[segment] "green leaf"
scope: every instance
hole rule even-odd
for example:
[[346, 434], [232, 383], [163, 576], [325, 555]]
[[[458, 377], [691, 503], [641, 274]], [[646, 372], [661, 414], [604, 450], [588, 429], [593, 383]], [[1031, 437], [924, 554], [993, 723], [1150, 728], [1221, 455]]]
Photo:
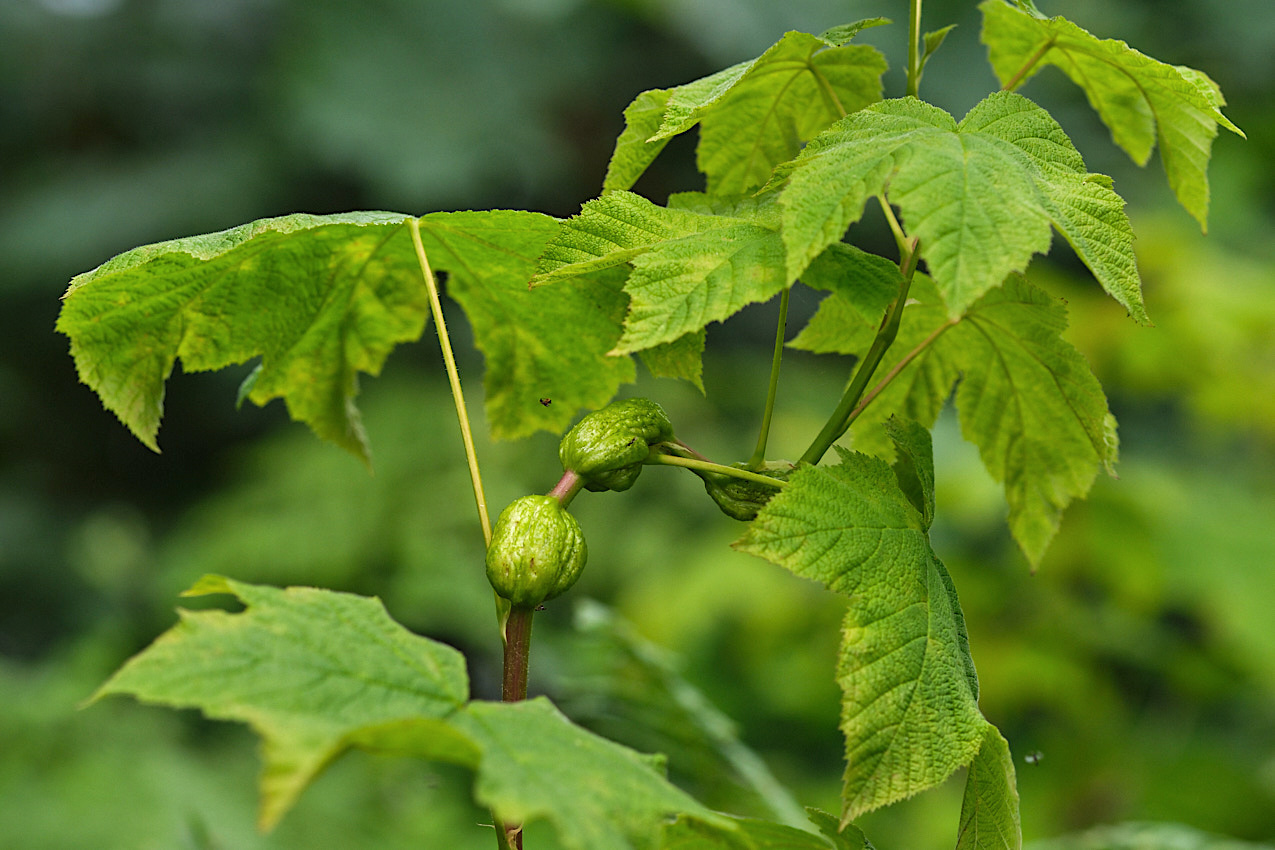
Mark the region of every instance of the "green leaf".
[[704, 329], [689, 333], [671, 342], [661, 344], [640, 352], [641, 358], [653, 377], [665, 377], [687, 380], [703, 393], [705, 390], [702, 378], [703, 365], [702, 360], [706, 337]]
[[[367, 460], [370, 454], [355, 400], [358, 372], [377, 374], [394, 345], [420, 338], [429, 312], [428, 298], [404, 216], [392, 213], [354, 213], [331, 216], [296, 215], [259, 221], [230, 230], [146, 246], [129, 251], [72, 280], [56, 327], [68, 336], [80, 376], [144, 443], [155, 450], [166, 380], [178, 357], [187, 371], [213, 370], [261, 356], [261, 361], [240, 391], [259, 406], [283, 396], [292, 417], [309, 425], [319, 435]], [[537, 256], [559, 226], [553, 218], [530, 212], [433, 213], [420, 219], [422, 239], [435, 271], [450, 273], [450, 291], [469, 313], [479, 347], [488, 356], [487, 407], [493, 433], [503, 439], [567, 427], [578, 409], [601, 406], [635, 373], [629, 358], [604, 358], [619, 338], [625, 300], [618, 279], [581, 279], [555, 292], [527, 293]], [[537, 403], [540, 396], [560, 401], [549, 409]]]
[[807, 812], [811, 822], [815, 824], [823, 834], [831, 840], [836, 850], [874, 850], [873, 845], [857, 827], [849, 823], [843, 823], [837, 818], [828, 813], [808, 806]]
[[843, 691], [842, 726], [847, 748], [843, 821], [933, 787], [973, 758], [980, 747], [986, 725], [978, 709], [967, 642], [951, 584], [929, 544], [923, 517], [899, 488], [892, 470], [881, 459], [836, 448], [842, 460], [836, 467], [801, 467], [763, 510], [736, 546], [850, 597], [837, 676]]
[[673, 815], [685, 815], [720, 828], [730, 829], [731, 821], [708, 810], [665, 780], [659, 758], [645, 756], [574, 726], [544, 698], [518, 703], [472, 702], [451, 721], [469, 737], [483, 754], [475, 788], [476, 797], [506, 822], [523, 823], [542, 818], [551, 822], [565, 850], [641, 850], [658, 848], [664, 822]]
[[887, 68], [884, 58], [872, 47], [844, 43], [860, 30], [885, 21], [878, 18], [830, 31], [827, 38], [791, 31], [758, 58], [675, 88], [642, 92], [625, 111], [626, 129], [618, 140], [603, 188], [629, 189], [670, 138], [701, 124], [697, 163], [707, 177], [709, 193], [731, 195], [749, 192], [767, 181], [774, 166], [795, 156], [802, 144], [838, 118], [881, 98], [880, 78]]
[[667, 108], [668, 100], [674, 89], [656, 89], [642, 92], [624, 109], [625, 129], [617, 139], [614, 152], [608, 165], [603, 184], [603, 191], [630, 189], [668, 143], [669, 138], [651, 139], [658, 131]]
[[[410, 718], [437, 732], [436, 723], [454, 713], [467, 699], [468, 685], [463, 656], [450, 647], [409, 633], [390, 618], [379, 600], [310, 588], [275, 589], [208, 575], [184, 595], [232, 594], [248, 607], [241, 613], [179, 610], [182, 621], [125, 664], [93, 695], [93, 701], [109, 694], [130, 694], [144, 702], [199, 709], [210, 718], [246, 722], [264, 738], [260, 825], [271, 828], [321, 769], [361, 735], [376, 738], [367, 728]], [[447, 733], [431, 753], [463, 761], [467, 748]]]
[[1157, 142], [1171, 189], [1188, 212], [1206, 228], [1209, 197], [1207, 166], [1218, 123], [1242, 136], [1242, 132], [1220, 113], [1224, 102], [1216, 85], [1199, 71], [1164, 64], [1129, 47], [1124, 41], [1099, 39], [1062, 17], [1048, 18], [1009, 6], [1001, 0], [986, 0], [980, 6], [984, 16], [982, 40], [989, 48], [989, 60], [1003, 85], [1014, 90], [1046, 65], [1055, 65], [1085, 91], [1091, 105], [1111, 131], [1113, 139], [1137, 163], [1144, 166]]
[[319, 435], [367, 459], [366, 438], [354, 402], [359, 371], [377, 375], [390, 349], [420, 336], [430, 309], [402, 214], [375, 212], [326, 216], [294, 215], [262, 220], [217, 233], [174, 240], [133, 249], [72, 280], [56, 328], [71, 338], [71, 349], [80, 377], [145, 445], [155, 450], [166, 381], [178, 357], [186, 371], [214, 370], [261, 356], [261, 365], [248, 397], [258, 405], [283, 396], [293, 419], [305, 422]]
[[[697, 209], [663, 208], [633, 193], [613, 191], [585, 204], [579, 215], [566, 222], [544, 251], [533, 286], [563, 280], [595, 270], [631, 263], [634, 269], [623, 287], [631, 299], [624, 332], [612, 353], [628, 353], [672, 342], [714, 321], [722, 321], [749, 304], [765, 300], [785, 287], [783, 250], [772, 201], [753, 199], [708, 204], [684, 197], [683, 203], [696, 205]], [[714, 208], [724, 210], [723, 215], [706, 211]]]
[[955, 397], [964, 437], [977, 445], [986, 468], [996, 481], [1004, 482], [1011, 531], [1031, 563], [1036, 566], [1058, 528], [1062, 512], [1072, 499], [1086, 495], [1100, 467], [1111, 470], [1117, 456], [1114, 428], [1104, 393], [1080, 353], [1060, 336], [1068, 324], [1061, 304], [1019, 278], [1011, 277], [1003, 287], [989, 293], [936, 342], [934, 355], [954, 362], [963, 374]]
[[[934, 424], [959, 375], [958, 367], [949, 358], [934, 356], [931, 337], [940, 334], [953, 324], [945, 304], [928, 276], [916, 272], [909, 290], [909, 303], [903, 313], [896, 338], [877, 372], [881, 379], [895, 371], [904, 357], [918, 349], [922, 353], [901, 371], [867, 407], [854, 423], [852, 434], [855, 449], [889, 459], [894, 458], [894, 446], [882, 426], [893, 414], [914, 420], [927, 429]], [[808, 325], [789, 345], [819, 352], [864, 355], [879, 325], [884, 305], [866, 317], [851, 305], [845, 293], [835, 292], [824, 300]]]
[[780, 199], [789, 278], [797, 278], [809, 263], [862, 215], [865, 201], [881, 192], [901, 210], [909, 235], [920, 239], [921, 253], [953, 316], [959, 316], [965, 308], [1012, 271], [1024, 269], [1033, 254], [1049, 250], [1050, 221], [1038, 171], [1022, 152], [998, 137], [961, 127], [945, 112], [911, 97], [873, 105], [846, 117], [813, 140], [787, 170], [787, 182]]
[[822, 302], [817, 313], [788, 345], [794, 348], [816, 352], [861, 353], [867, 349], [879, 328], [884, 311], [899, 293], [902, 277], [895, 263], [841, 242], [834, 242], [809, 265], [802, 276], [802, 282], [812, 288], [829, 291], [834, 294]]
[[899, 451], [893, 467], [900, 489], [922, 516], [924, 528], [928, 532], [933, 520], [935, 505], [932, 441], [929, 430], [913, 420], [892, 416], [885, 424], [886, 432]]
[[[494, 437], [513, 440], [541, 430], [561, 432], [569, 426], [580, 408], [595, 409], [607, 404], [621, 384], [634, 380], [636, 370], [630, 357], [606, 356], [618, 342], [627, 299], [622, 292], [623, 275], [613, 272], [581, 276], [551, 288], [529, 290], [527, 284], [535, 270], [537, 258], [558, 230], [558, 221], [540, 214], [516, 211], [432, 213], [421, 218], [421, 238], [433, 265], [448, 272], [447, 291], [463, 308], [474, 330], [476, 345], [486, 358], [486, 411]], [[550, 406], [539, 403], [542, 397], [552, 399]]]
[[586, 600], [576, 608], [577, 630], [584, 639], [572, 645], [573, 669], [555, 689], [557, 704], [577, 722], [609, 738], [645, 750], [668, 753], [670, 770], [679, 785], [709, 804], [741, 805], [739, 791], [751, 792], [743, 800], [764, 806], [771, 818], [793, 826], [806, 824], [806, 816], [789, 791], [775, 778], [761, 757], [740, 740], [737, 726], [681, 675], [676, 659], [638, 634], [635, 629], [601, 604]]
[[1150, 324], [1142, 301], [1141, 282], [1132, 245], [1133, 232], [1124, 208], [1124, 200], [1113, 190], [1111, 180], [1104, 175], [1087, 173], [1082, 158], [1058, 123], [1043, 109], [1025, 98], [1006, 92], [991, 95], [972, 110], [962, 123], [962, 127], [1002, 138], [1025, 152], [1033, 161], [1043, 178], [1041, 185], [1048, 202], [1046, 206], [1055, 229], [1064, 237], [1107, 292], [1141, 324]]
[[983, 743], [968, 772], [958, 831], [957, 850], [1020, 850], [1022, 844], [1018, 794], [1014, 768], [1007, 742], [995, 727], [988, 723]]
[[[899, 334], [878, 374], [891, 374], [905, 356], [916, 355], [853, 424], [855, 447], [888, 458], [895, 455], [880, 427], [892, 414], [916, 420], [923, 428], [932, 426], [959, 376], [956, 400], [964, 437], [978, 446], [986, 469], [1005, 486], [1011, 531], [1031, 563], [1036, 566], [1059, 526], [1062, 512], [1074, 498], [1086, 495], [1099, 469], [1111, 470], [1117, 459], [1117, 442], [1105, 395], [1081, 354], [1061, 336], [1068, 323], [1063, 305], [1016, 275], [988, 293], [957, 322], [948, 318], [939, 295], [923, 276], [916, 275], [909, 295], [919, 300], [904, 311]], [[856, 341], [860, 325], [849, 321], [844, 332], [838, 331], [838, 315], [822, 307], [814, 319], [826, 319], [819, 329], [820, 339], [836, 341], [839, 332], [856, 344], [830, 350], [861, 355], [868, 345]]]

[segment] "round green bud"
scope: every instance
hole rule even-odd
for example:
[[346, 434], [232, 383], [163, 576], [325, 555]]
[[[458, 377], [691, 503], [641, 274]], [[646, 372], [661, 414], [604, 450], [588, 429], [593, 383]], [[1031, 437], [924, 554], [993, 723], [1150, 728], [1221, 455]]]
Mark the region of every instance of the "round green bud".
[[489, 581], [498, 594], [516, 606], [532, 608], [565, 592], [575, 583], [582, 571], [587, 558], [587, 549], [581, 528], [575, 518], [553, 496], [529, 495], [516, 500], [504, 509], [497, 520], [486, 554], [486, 570]]
[[[737, 520], [748, 521], [754, 520], [762, 508], [780, 489], [762, 483], [717, 473], [699, 473], [704, 480], [707, 493], [725, 514]], [[755, 472], [781, 480], [788, 480], [795, 467], [786, 461], [768, 463]], [[741, 469], [748, 469], [746, 464], [738, 463], [732, 466]]]
[[588, 490], [626, 490], [634, 484], [653, 446], [673, 438], [673, 428], [664, 410], [656, 403], [644, 398], [631, 398], [615, 402], [582, 418], [562, 439], [559, 450], [560, 459], [564, 468], [580, 475]]

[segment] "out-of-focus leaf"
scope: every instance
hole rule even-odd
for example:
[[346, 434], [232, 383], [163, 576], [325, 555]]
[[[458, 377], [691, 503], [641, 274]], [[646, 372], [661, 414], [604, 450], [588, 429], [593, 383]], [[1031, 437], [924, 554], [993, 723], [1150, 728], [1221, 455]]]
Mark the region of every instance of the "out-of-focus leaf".
[[[412, 634], [390, 619], [379, 600], [310, 588], [280, 589], [241, 583], [208, 575], [185, 595], [231, 594], [248, 606], [243, 613], [180, 611], [183, 620], [123, 666], [93, 695], [129, 694], [145, 702], [200, 709], [207, 717], [248, 723], [262, 736], [265, 765], [261, 780], [260, 825], [269, 829], [279, 820], [317, 773], [367, 728], [405, 719], [440, 721], [455, 712], [468, 698], [468, 680], [462, 655], [450, 647]], [[449, 734], [434, 756], [465, 754], [465, 746]]]

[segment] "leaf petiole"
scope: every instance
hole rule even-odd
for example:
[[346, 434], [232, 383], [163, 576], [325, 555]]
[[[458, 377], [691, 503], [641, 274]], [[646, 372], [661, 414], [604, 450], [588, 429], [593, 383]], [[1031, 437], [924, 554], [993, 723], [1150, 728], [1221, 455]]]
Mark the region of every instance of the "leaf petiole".
[[781, 489], [788, 484], [785, 481], [758, 473], [739, 468], [681, 456], [653, 452], [647, 463], [675, 466], [696, 470], [711, 472], [759, 483]]
[[791, 288], [784, 288], [780, 299], [779, 314], [766, 402], [756, 448], [748, 463], [748, 469], [759, 470], [765, 461], [765, 455], [777, 392], [780, 368], [786, 332], [786, 328]]
[[421, 272], [429, 294], [431, 308], [456, 410], [481, 527], [486, 545], [491, 543], [491, 526], [473, 438], [457, 367], [442, 309], [436, 282], [421, 239], [419, 219], [413, 218], [408, 220], [408, 224]]

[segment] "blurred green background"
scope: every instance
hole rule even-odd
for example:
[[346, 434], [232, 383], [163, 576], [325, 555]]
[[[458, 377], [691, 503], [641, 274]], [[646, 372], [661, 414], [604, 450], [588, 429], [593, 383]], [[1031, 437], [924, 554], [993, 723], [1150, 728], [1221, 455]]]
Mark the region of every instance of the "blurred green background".
[[[288, 421], [282, 406], [234, 411], [238, 373], [172, 377], [159, 456], [144, 449], [77, 382], [65, 340], [51, 331], [68, 278], [132, 246], [301, 210], [527, 208], [567, 216], [597, 192], [624, 105], [640, 90], [681, 83], [757, 54], [788, 29], [815, 31], [869, 15], [906, 19], [904, 0], [368, 0], [3, 0], [0, 12], [0, 846], [27, 848], [352, 848], [489, 847], [463, 775], [430, 765], [353, 754], [336, 763], [270, 837], [253, 832], [255, 745], [246, 730], [118, 700], [76, 709], [111, 670], [173, 622], [176, 594], [205, 571], [261, 582], [311, 584], [380, 595], [400, 621], [466, 651], [477, 697], [498, 693], [498, 646], [458, 440], [433, 336], [399, 351], [362, 396], [377, 474]], [[1275, 840], [1275, 182], [1275, 10], [1267, 0], [1041, 0], [1040, 6], [1164, 60], [1203, 68], [1221, 84], [1248, 142], [1224, 134], [1215, 147], [1211, 235], [1205, 238], [1168, 194], [1158, 162], [1133, 167], [1060, 73], [1047, 71], [1023, 90], [1056, 114], [1094, 170], [1109, 173], [1129, 201], [1154, 329], [1137, 328], [1086, 276], [1064, 245], [1031, 276], [1070, 303], [1073, 340], [1095, 367], [1122, 427], [1120, 480], [1101, 479], [1088, 501], [1073, 506], [1046, 561], [1034, 576], [1004, 531], [1004, 502], [949, 415], [936, 428], [939, 516], [933, 536], [961, 591], [988, 717], [1003, 729], [1015, 753], [1028, 840], [1129, 820], [1170, 821], [1248, 841]], [[841, 607], [832, 595], [727, 547], [742, 528], [716, 511], [692, 477], [654, 468], [624, 497], [584, 496], [575, 504], [590, 541], [591, 567], [573, 595], [539, 619], [532, 685], [590, 726], [641, 748], [669, 752], [673, 776], [713, 806], [774, 817], [761, 798], [772, 773], [801, 803], [836, 810], [842, 753], [832, 675]], [[776, 306], [770, 303], [710, 330], [706, 399], [688, 386], [645, 378], [633, 389], [665, 404], [686, 441], [720, 460], [747, 457], [754, 439]], [[976, 3], [929, 0], [927, 27], [960, 24], [928, 69], [922, 93], [958, 116], [996, 86], [979, 43]], [[786, 360], [772, 455], [796, 456], [835, 402], [850, 364], [793, 352]], [[860, 822], [881, 849], [951, 847], [962, 790], [959, 780]], [[558, 473], [553, 435], [480, 448], [492, 504], [551, 487]], [[637, 188], [654, 198], [699, 186], [687, 138], [673, 143]], [[886, 96], [901, 94], [905, 25], [865, 32], [890, 58]], [[477, 414], [482, 360], [470, 351], [461, 363]], [[794, 332], [817, 305], [812, 291], [794, 297]], [[452, 305], [460, 346], [469, 352], [463, 318]], [[891, 250], [869, 226], [864, 247]]]

